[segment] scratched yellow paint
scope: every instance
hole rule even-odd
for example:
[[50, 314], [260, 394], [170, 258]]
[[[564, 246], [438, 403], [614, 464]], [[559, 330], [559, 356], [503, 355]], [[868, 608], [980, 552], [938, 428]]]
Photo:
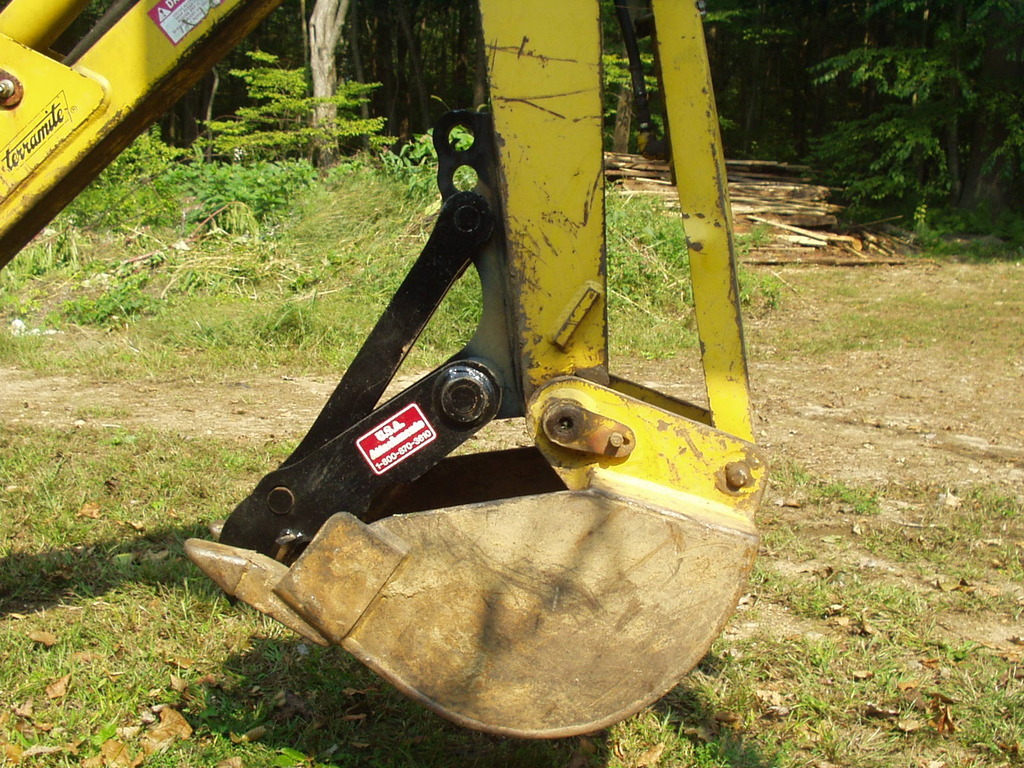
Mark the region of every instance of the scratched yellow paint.
[[[602, 115], [598, 5], [592, 0], [526, 0], [512, 4], [504, 0], [483, 0], [481, 6], [504, 197], [512, 288], [521, 346], [524, 384], [528, 392], [552, 376], [599, 368], [607, 368], [602, 151]], [[586, 289], [597, 285], [598, 297]]]
[[[688, 498], [665, 507], [689, 514], [694, 503], [704, 509], [702, 517], [721, 521], [752, 517], [761, 497], [767, 467], [758, 450], [746, 441], [711, 427], [665, 411], [591, 382], [575, 379], [559, 379], [538, 390], [530, 404], [531, 432], [542, 436], [541, 419], [551, 405], [573, 402], [583, 409], [629, 426], [635, 436], [634, 448], [628, 457], [616, 458], [602, 456], [595, 461], [595, 456], [559, 447], [540, 436], [537, 444], [569, 488], [575, 490], [591, 487], [595, 480], [595, 472], [599, 472], [606, 487], [635, 480], [659, 487], [666, 491], [686, 493]], [[726, 482], [726, 467], [742, 463], [748, 474], [748, 484], [731, 489]], [[700, 504], [696, 499], [705, 499], [709, 504]], [[624, 484], [619, 492], [628, 493]]]
[[[0, 185], [6, 193], [0, 203], [0, 264], [10, 258], [20, 242], [7, 242], [7, 236], [18, 223], [30, 216], [41, 197], [57, 189], [68, 175], [79, 172], [83, 158], [122, 124], [140, 130], [152, 116], [139, 113], [140, 104], [167, 78], [187, 75], [189, 50], [212, 32], [232, 37], [225, 27], [249, 28], [278, 4], [279, 0], [224, 0], [218, 5], [195, 1], [189, 21], [172, 28], [176, 16], [166, 16], [162, 28], [155, 2], [136, 3], [111, 30], [69, 67], [28, 49], [34, 44], [42, 46], [55, 37], [53, 31], [78, 9], [78, 0], [54, 3], [48, 14], [36, 14], [41, 0], [16, 0], [0, 14], [0, 32], [24, 36], [27, 47], [4, 36], [1, 51], [20, 50], [17, 59], [0, 64], [23, 84], [25, 96], [21, 104], [3, 111], [0, 129]], [[48, 105], [61, 98], [69, 105], [70, 133], [43, 132], [32, 154], [30, 167], [9, 168], [2, 164], [6, 148], [17, 147], [21, 136], [39, 118], [38, 104]], [[83, 108], [102, 102], [89, 121]], [[185, 10], [185, 1], [175, 5], [176, 10]], [[183, 28], [188, 32], [173, 40]], [[78, 103], [83, 109], [70, 110]]]
[[655, 19], [659, 30], [658, 42], [677, 184], [690, 252], [691, 277], [710, 409], [716, 427], [747, 440], [752, 440], [747, 371], [735, 271], [731, 218], [726, 185], [726, 173], [701, 20], [695, 3], [676, 0], [654, 0]]

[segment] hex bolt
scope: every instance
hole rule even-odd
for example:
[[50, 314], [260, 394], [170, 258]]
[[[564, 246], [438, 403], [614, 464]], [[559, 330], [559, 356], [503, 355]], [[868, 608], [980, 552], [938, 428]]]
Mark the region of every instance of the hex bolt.
[[457, 425], [467, 427], [478, 423], [496, 410], [498, 402], [498, 394], [490, 380], [481, 372], [467, 366], [456, 366], [447, 371], [438, 390], [439, 407], [444, 416]]
[[617, 449], [621, 448], [626, 442], [626, 437], [619, 432], [612, 432], [609, 437], [609, 444], [612, 448]]
[[20, 82], [12, 75], [6, 72], [0, 71], [0, 107], [11, 108], [15, 107], [21, 102], [23, 95], [23, 88]]
[[751, 484], [753, 480], [750, 467], [746, 462], [741, 461], [729, 463], [725, 468], [725, 479], [727, 487], [732, 491], [738, 491]]
[[294, 494], [289, 488], [282, 486], [278, 486], [271, 490], [267, 497], [267, 502], [269, 507], [274, 514], [281, 515], [288, 514], [294, 506], [295, 500]]
[[482, 218], [480, 211], [473, 206], [468, 204], [460, 206], [455, 212], [453, 219], [456, 228], [461, 232], [465, 234], [472, 234], [481, 226]]

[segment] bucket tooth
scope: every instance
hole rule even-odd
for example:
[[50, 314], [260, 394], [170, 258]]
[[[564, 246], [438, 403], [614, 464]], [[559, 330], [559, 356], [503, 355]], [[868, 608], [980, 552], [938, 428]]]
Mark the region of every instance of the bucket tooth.
[[330, 641], [340, 645], [405, 559], [409, 548], [402, 540], [375, 526], [369, 526], [348, 513], [337, 513], [326, 522], [306, 550], [274, 587], [275, 593], [297, 612], [309, 620]]
[[292, 629], [312, 642], [325, 646], [331, 644], [323, 635], [298, 615], [273, 592], [274, 587], [288, 572], [288, 567], [260, 553], [205, 540], [190, 539], [185, 542], [185, 554], [227, 594], [248, 604]]

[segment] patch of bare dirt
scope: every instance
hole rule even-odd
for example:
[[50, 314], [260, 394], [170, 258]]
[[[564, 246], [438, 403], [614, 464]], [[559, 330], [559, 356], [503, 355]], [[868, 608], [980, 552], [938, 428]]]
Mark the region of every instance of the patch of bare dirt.
[[[827, 362], [797, 358], [772, 359], [771, 349], [759, 350], [750, 366], [756, 437], [775, 464], [791, 461], [817, 476], [861, 486], [946, 483], [951, 487], [974, 483], [1004, 486], [1010, 492], [1024, 491], [1024, 361], [1010, 355], [957, 358], [938, 340], [929, 346], [876, 350], [855, 350], [828, 355]], [[0, 418], [6, 423], [109, 428], [146, 426], [189, 437], [209, 436], [293, 440], [303, 436], [337, 382], [326, 377], [252, 376], [239, 380], [104, 381], [86, 374], [51, 376], [0, 367]], [[705, 398], [696, 360], [651, 363], [639, 361], [619, 365], [618, 373], [672, 395], [700, 402]], [[868, 291], [906, 291], [907, 280], [922, 292], [954, 292], [962, 290], [963, 267], [890, 270], [867, 276]], [[822, 302], [804, 294], [771, 317], [773, 325], [788, 324], [797, 333], [820, 320], [825, 311]], [[757, 348], [757, 323], [750, 330]], [[393, 390], [408, 384], [409, 379], [395, 383]]]

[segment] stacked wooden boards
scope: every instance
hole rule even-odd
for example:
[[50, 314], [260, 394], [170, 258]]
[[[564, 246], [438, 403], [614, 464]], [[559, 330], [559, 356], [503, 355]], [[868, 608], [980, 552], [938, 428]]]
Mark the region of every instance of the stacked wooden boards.
[[[903, 262], [903, 245], [891, 237], [863, 226], [850, 228], [840, 232], [837, 215], [843, 208], [829, 201], [832, 189], [811, 183], [808, 167], [770, 161], [726, 160], [728, 187], [736, 231], [741, 236], [743, 259], [746, 263], [775, 264], [804, 262], [842, 266], [869, 264], [898, 264]], [[663, 197], [670, 208], [677, 204], [669, 163], [632, 154], [605, 153], [605, 178], [627, 195], [651, 195]]]

